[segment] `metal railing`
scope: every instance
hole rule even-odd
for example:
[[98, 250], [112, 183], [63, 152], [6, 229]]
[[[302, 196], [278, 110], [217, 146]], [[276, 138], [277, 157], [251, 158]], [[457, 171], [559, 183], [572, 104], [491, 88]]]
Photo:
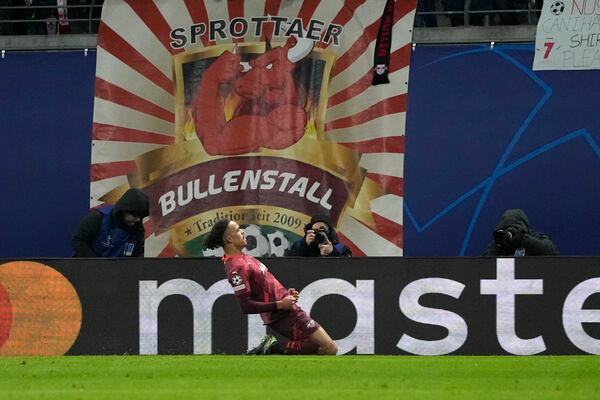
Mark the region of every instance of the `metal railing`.
[[[515, 15], [515, 20], [521, 16], [524, 16], [524, 21], [517, 24], [518, 26], [523, 24], [530, 25], [537, 24], [537, 20], [541, 11], [540, 9], [531, 9], [497, 10], [479, 10], [457, 11], [442, 11], [420, 12], [416, 13], [416, 27], [432, 27], [423, 23], [419, 24], [418, 20], [428, 16], [436, 17], [440, 16], [450, 18], [454, 16], [461, 16], [463, 22], [456, 26], [480, 26], [503, 25], [513, 25], [491, 20], [490, 16], [498, 16], [500, 21], [502, 20], [502, 15]], [[483, 16], [483, 23], [475, 24], [472, 23], [472, 16]]]
[[[63, 26], [67, 24], [72, 27], [77, 25], [77, 29], [70, 29], [70, 33], [89, 34], [97, 33], [97, 28], [99, 23], [103, 0], [88, 0], [89, 4], [67, 4], [62, 6], [54, 4], [50, 5], [26, 5], [30, 0], [12, 1], [21, 5], [0, 5], [0, 34], [6, 35], [31, 34], [48, 34], [63, 33], [59, 27], [61, 23], [58, 19], [58, 9], [66, 10], [66, 17], [62, 22]], [[541, 10], [536, 7], [534, 0], [527, 1], [527, 8], [513, 9], [503, 9], [471, 10], [471, 0], [464, 0], [464, 10], [431, 10], [423, 9], [423, 3], [420, 2], [416, 14], [416, 27], [491, 25], [505, 25], [506, 16], [511, 16], [515, 20], [520, 19], [519, 24], [535, 24]], [[32, 24], [38, 24], [35, 29], [28, 29]], [[46, 22], [46, 31], [40, 28]], [[473, 24], [474, 19], [479, 21]], [[431, 20], [436, 20], [432, 25]]]
[[[415, 26], [420, 27], [447, 26], [483, 26], [506, 25], [531, 25], [536, 24], [541, 12], [541, 1], [531, 0], [522, 1], [519, 5], [522, 8], [493, 8], [491, 1], [488, 7], [484, 9], [480, 3], [475, 10], [472, 6], [472, 0], [464, 0], [464, 6], [462, 9], [448, 10], [439, 10], [443, 7], [439, 2], [432, 4], [420, 0], [417, 8]], [[431, 22], [432, 19], [442, 19], [453, 20], [440, 24], [426, 24], [427, 21]], [[473, 19], [477, 19], [477, 23], [473, 23]], [[455, 24], [458, 19], [459, 23]]]
[[[508, 10], [470, 10], [471, 0], [465, 0], [463, 11], [448, 11], [440, 10], [440, 0], [436, 0], [438, 3], [435, 11], [417, 10], [412, 40], [414, 44], [424, 44], [528, 42], [535, 41], [535, 26], [540, 10], [534, 7], [534, 3], [530, 0], [527, 8]], [[87, 0], [88, 4], [71, 4], [63, 7], [67, 9], [67, 17], [72, 29], [66, 35], [57, 28], [48, 30], [45, 19], [34, 19], [40, 16], [58, 14], [59, 5], [44, 5], [32, 6], [22, 5], [16, 6], [5, 5], [9, 1], [22, 3], [28, 0], [0, 0], [0, 51], [4, 52], [25, 50], [46, 51], [85, 49], [94, 49], [97, 44], [97, 31], [100, 19], [103, 0]], [[501, 16], [509, 14], [517, 16], [520, 21], [518, 25], [500, 24]], [[12, 15], [9, 11], [23, 14], [23, 10], [27, 11], [27, 18], [6, 18]], [[436, 20], [434, 25], [425, 25], [425, 18]], [[38, 24], [35, 29], [26, 30], [27, 24]], [[450, 20], [455, 17], [460, 23], [453, 27]], [[2, 27], [18, 28], [10, 32]], [[49, 2], [57, 0], [37, 0]]]
[[35, 5], [26, 5], [32, 1], [23, 0], [21, 5], [0, 5], [0, 35], [48, 35], [65, 33], [88, 34], [96, 33], [104, 0], [89, 0], [89, 4], [73, 4], [59, 5], [55, 4]]

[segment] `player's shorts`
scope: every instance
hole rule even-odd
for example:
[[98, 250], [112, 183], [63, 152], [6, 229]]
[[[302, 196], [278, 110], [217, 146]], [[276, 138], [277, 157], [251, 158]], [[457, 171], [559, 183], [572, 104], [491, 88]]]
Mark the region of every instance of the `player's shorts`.
[[286, 316], [270, 324], [269, 327], [289, 340], [294, 341], [306, 340], [316, 331], [321, 327], [318, 322], [314, 320], [300, 308], [289, 311]]

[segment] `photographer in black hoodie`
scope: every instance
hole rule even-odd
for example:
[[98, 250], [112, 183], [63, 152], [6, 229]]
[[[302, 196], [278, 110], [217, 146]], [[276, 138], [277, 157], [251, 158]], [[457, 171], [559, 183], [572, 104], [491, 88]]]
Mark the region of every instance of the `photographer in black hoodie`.
[[337, 235], [329, 217], [330, 216], [319, 214], [312, 217], [311, 221], [304, 228], [305, 233], [304, 237], [295, 242], [289, 251], [286, 255], [292, 256], [311, 257], [352, 257], [351, 249], [339, 241]]
[[519, 209], [509, 209], [504, 212], [493, 233], [493, 239], [484, 252], [482, 256], [513, 256], [536, 255], [559, 255], [558, 250], [554, 244], [547, 235], [533, 231], [529, 225], [529, 221], [523, 210]]
[[75, 257], [143, 257], [145, 246], [145, 229], [142, 220], [149, 215], [149, 201], [147, 196], [142, 190], [133, 188], [127, 190], [115, 204], [91, 210], [82, 220], [72, 236], [71, 241]]

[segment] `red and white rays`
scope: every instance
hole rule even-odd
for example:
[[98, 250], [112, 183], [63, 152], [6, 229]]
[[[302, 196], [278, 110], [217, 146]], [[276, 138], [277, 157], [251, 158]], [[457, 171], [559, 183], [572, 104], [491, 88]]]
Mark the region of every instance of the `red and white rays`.
[[[385, 0], [311, 0], [297, 1], [275, 0], [238, 0], [232, 1], [166, 0], [142, 1], [105, 0], [98, 43], [91, 176], [91, 206], [98, 206], [103, 195], [120, 186], [128, 184], [127, 175], [135, 171], [134, 157], [174, 143], [174, 109], [172, 57], [181, 52], [222, 43], [283, 39], [274, 37], [271, 24], [265, 24], [260, 39], [251, 29], [244, 38], [233, 39], [216, 37], [213, 41], [202, 35], [195, 44], [188, 43], [181, 49], [172, 49], [170, 34], [172, 29], [219, 19], [272, 15], [300, 18], [307, 24], [311, 19], [342, 25], [344, 30], [338, 45], [319, 43], [318, 47], [327, 48], [338, 56], [332, 72], [326, 121], [326, 136], [328, 140], [351, 148], [361, 153], [360, 166], [366, 170], [367, 178], [379, 186], [381, 195], [371, 200], [369, 206], [375, 223], [367, 224], [349, 216], [343, 218], [338, 226], [341, 237], [350, 244], [356, 255], [402, 255], [402, 221], [404, 136], [411, 41], [415, 1], [395, 1], [394, 22], [390, 71], [390, 84], [371, 86], [374, 46]], [[156, 236], [149, 225], [146, 256], [173, 256], [166, 234]]]

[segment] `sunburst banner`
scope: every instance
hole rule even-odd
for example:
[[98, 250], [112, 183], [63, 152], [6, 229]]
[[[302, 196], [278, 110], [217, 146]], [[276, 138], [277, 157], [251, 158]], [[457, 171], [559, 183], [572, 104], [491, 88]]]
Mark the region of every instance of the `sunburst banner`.
[[[412, 31], [416, 0], [350, 0], [346, 1], [286, 0], [105, 0], [98, 41], [91, 175], [91, 207], [114, 202], [128, 187], [142, 188], [150, 198], [150, 216], [147, 222], [146, 256], [167, 256], [216, 255], [201, 244], [215, 222], [227, 217], [247, 226], [248, 252], [255, 256], [281, 256], [303, 233], [304, 226], [314, 214], [329, 214], [342, 241], [357, 255], [398, 256], [403, 254], [402, 226], [404, 138]], [[386, 77], [389, 83], [372, 85], [378, 75]]]

